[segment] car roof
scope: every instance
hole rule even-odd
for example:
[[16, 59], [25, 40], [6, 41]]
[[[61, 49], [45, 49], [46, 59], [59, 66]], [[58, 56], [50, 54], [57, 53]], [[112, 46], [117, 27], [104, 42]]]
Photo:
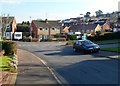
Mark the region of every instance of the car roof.
[[90, 41], [88, 40], [75, 40], [78, 41]]

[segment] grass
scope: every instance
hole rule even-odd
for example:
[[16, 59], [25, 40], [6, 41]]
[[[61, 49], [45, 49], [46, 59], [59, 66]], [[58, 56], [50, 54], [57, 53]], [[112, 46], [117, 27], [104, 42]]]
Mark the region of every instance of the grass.
[[[105, 44], [112, 43], [116, 43], [120, 42], [120, 39], [114, 39], [112, 40], [108, 40], [100, 41], [96, 41], [93, 43], [100, 44]], [[70, 45], [71, 45], [76, 41], [74, 40], [68, 40], [67, 44]]]
[[67, 45], [74, 45], [72, 44], [76, 41], [74, 40], [68, 40]]
[[9, 64], [11, 60], [12, 59], [8, 56], [1, 56], [0, 59], [0, 70], [5, 71], [9, 71], [14, 69], [10, 67]]
[[93, 43], [99, 44], [103, 44], [112, 43], [116, 43], [120, 42], [120, 39], [113, 39], [115, 40], [110, 40], [100, 41], [96, 41]]
[[115, 52], [119, 52], [120, 54], [120, 47], [117, 47], [113, 48], [102, 48], [101, 50], [111, 51]]

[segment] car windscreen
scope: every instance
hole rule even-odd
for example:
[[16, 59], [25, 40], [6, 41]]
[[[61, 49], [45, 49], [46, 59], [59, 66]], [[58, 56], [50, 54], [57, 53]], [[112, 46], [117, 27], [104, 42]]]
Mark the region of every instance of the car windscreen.
[[82, 45], [89, 45], [94, 44], [94, 43], [88, 40], [83, 40], [85, 41], [81, 41]]

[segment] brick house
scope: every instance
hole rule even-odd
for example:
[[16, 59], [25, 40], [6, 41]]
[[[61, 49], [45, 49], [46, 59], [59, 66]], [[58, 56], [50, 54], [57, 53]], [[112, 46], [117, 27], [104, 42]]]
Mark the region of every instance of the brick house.
[[32, 20], [31, 25], [32, 30], [32, 34], [33, 38], [39, 38], [46, 39], [50, 36], [57, 34], [59, 34], [61, 31], [61, 24], [54, 20], [55, 21], [51, 20], [46, 20], [48, 19], [44, 20]]
[[100, 30], [104, 31], [108, 31], [111, 30], [108, 20], [103, 21], [97, 22], [93, 24], [85, 24], [71, 25], [70, 29], [69, 27], [69, 32], [73, 32], [73, 33], [77, 32], [81, 32], [83, 34], [84, 33], [88, 33], [89, 34], [93, 31], [95, 30], [95, 32], [98, 31], [102, 31]]
[[83, 34], [84, 33], [88, 33], [88, 34], [96, 28], [97, 24], [90, 24], [84, 25], [78, 24], [80, 25], [71, 25], [70, 29], [69, 27], [69, 32], [73, 32], [73, 33], [77, 32], [81, 32]]

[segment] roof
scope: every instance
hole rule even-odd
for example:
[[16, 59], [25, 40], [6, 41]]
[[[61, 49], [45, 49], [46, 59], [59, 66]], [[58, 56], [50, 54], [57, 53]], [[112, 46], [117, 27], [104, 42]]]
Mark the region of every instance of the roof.
[[84, 30], [82, 29], [87, 30], [94, 30], [96, 28], [97, 24], [89, 24], [87, 25], [73, 25], [70, 27], [70, 31], [71, 29], [74, 30], [76, 29], [77, 30]]
[[49, 21], [49, 19], [47, 22], [42, 20], [35, 20], [31, 21], [36, 25], [37, 28], [44, 27], [57, 27], [61, 25], [62, 24], [58, 23], [59, 22], [54, 20], [52, 21], [53, 20]]

